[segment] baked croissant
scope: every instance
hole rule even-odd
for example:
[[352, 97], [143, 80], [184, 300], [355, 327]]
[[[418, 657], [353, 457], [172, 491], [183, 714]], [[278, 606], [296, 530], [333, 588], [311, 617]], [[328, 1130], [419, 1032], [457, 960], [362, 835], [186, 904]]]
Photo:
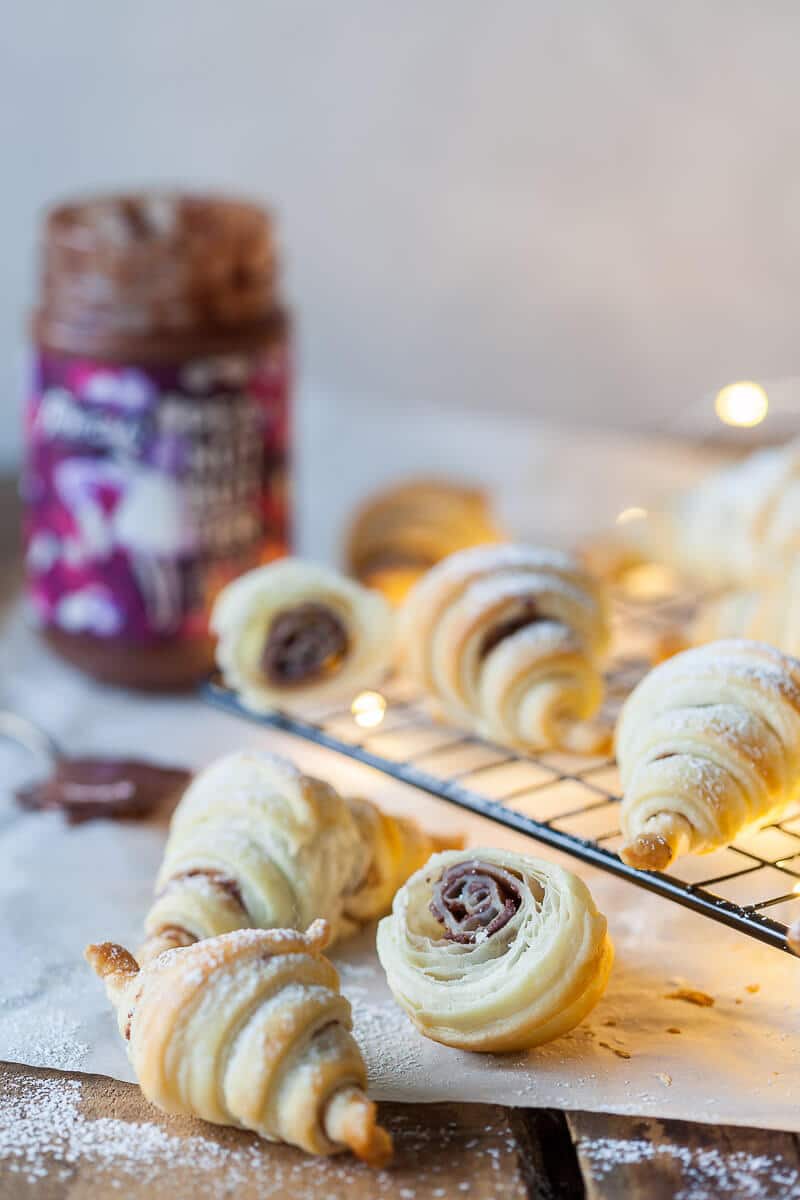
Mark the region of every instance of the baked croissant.
[[484, 492], [437, 479], [418, 479], [392, 487], [369, 499], [357, 513], [347, 536], [346, 558], [349, 571], [362, 582], [381, 591], [392, 603], [399, 603], [422, 573], [451, 553], [470, 546], [504, 540], [493, 519]]
[[243, 930], [165, 953], [141, 969], [126, 949], [112, 943], [88, 946], [85, 957], [104, 982], [141, 1089], [148, 1100], [166, 1112], [193, 1115], [217, 1124], [241, 1126], [271, 1141], [283, 1141], [315, 1154], [330, 1155], [348, 1148], [371, 1165], [383, 1165], [391, 1156], [391, 1138], [376, 1122], [375, 1105], [366, 1098], [366, 1072], [362, 1056], [352, 1036], [350, 1005], [340, 993], [337, 972], [322, 953], [328, 939], [328, 923], [316, 920], [305, 934], [284, 930]]
[[379, 812], [367, 801], [346, 799], [327, 783], [303, 774], [290, 761], [262, 752], [237, 752], [216, 761], [195, 777], [174, 813], [164, 858], [156, 883], [156, 898], [146, 920], [147, 939], [136, 956], [146, 962], [165, 949], [250, 926], [265, 928], [304, 928], [318, 915], [329, 921], [333, 940], [387, 911], [396, 889], [440, 844], [410, 821]]
[[366, 684], [380, 679], [392, 656], [392, 613], [384, 597], [323, 566], [289, 558], [244, 573], [220, 592], [211, 615], [211, 630], [218, 637], [216, 657], [225, 682], [255, 711], [291, 707], [299, 701], [326, 701], [351, 696]]
[[599, 663], [609, 641], [605, 601], [600, 588], [570, 555], [555, 551], [512, 545], [476, 547], [450, 556], [425, 575], [410, 593], [401, 614], [399, 636], [402, 664], [420, 687], [434, 696], [451, 720], [472, 727], [495, 742], [533, 751], [556, 746], [587, 752], [601, 749], [610, 742], [610, 731], [584, 724], [597, 713], [604, 695]]
[[437, 854], [397, 892], [391, 915], [380, 921], [376, 946], [392, 993], [422, 1034], [435, 1041], [466, 1050], [500, 1052], [530, 1048], [560, 1036], [579, 1023], [602, 997], [614, 958], [606, 923], [581, 880], [560, 866], [526, 855], [484, 848]]
[[774, 821], [800, 794], [800, 662], [762, 643], [729, 639], [686, 651], [655, 667], [635, 689], [621, 711], [616, 738], [623, 793], [621, 823], [626, 842], [620, 854], [627, 863], [641, 869], [664, 870], [679, 854], [709, 852], [727, 845], [750, 827]]
[[761, 586], [765, 579], [780, 578], [785, 567], [800, 555], [800, 438], [783, 446], [759, 450], [740, 462], [713, 473], [679, 498], [669, 511], [651, 514], [644, 523], [634, 523], [624, 531], [637, 537], [644, 552], [709, 585]]
[[692, 642], [697, 645], [722, 638], [741, 637], [765, 642], [795, 657], [800, 656], [800, 558], [781, 577], [765, 583], [759, 590], [729, 592], [704, 606], [691, 631]]

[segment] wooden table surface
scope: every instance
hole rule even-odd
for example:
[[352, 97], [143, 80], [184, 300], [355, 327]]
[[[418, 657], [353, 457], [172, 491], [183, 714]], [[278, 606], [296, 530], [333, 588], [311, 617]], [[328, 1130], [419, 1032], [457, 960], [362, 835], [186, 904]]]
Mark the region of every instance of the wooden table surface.
[[390, 1169], [375, 1172], [347, 1157], [314, 1159], [290, 1147], [266, 1143], [251, 1135], [186, 1119], [165, 1117], [146, 1103], [135, 1086], [106, 1078], [0, 1064], [0, 1198], [9, 1200], [104, 1200], [112, 1195], [138, 1200], [202, 1200], [233, 1195], [239, 1200], [335, 1200], [565, 1200], [784, 1200], [800, 1194], [800, 1151], [794, 1134], [679, 1122], [471, 1104], [382, 1105], [381, 1116], [395, 1138], [396, 1158]]
[[[248, 1134], [160, 1114], [144, 1101], [136, 1087], [103, 1077], [45, 1070], [0, 1063], [0, 1200], [105, 1200], [113, 1195], [138, 1200], [200, 1200], [235, 1195], [237, 1200], [278, 1197], [282, 1200], [461, 1200], [618, 1200], [786, 1200], [800, 1196], [800, 1148], [795, 1134], [650, 1119], [466, 1104], [383, 1105], [381, 1116], [395, 1137], [396, 1160], [390, 1169], [376, 1173], [348, 1158], [317, 1160], [288, 1147], [267, 1144]], [[12, 490], [0, 482], [0, 547], [7, 549], [16, 523]], [[5, 568], [0, 575], [0, 606], [16, 586], [15, 572]]]

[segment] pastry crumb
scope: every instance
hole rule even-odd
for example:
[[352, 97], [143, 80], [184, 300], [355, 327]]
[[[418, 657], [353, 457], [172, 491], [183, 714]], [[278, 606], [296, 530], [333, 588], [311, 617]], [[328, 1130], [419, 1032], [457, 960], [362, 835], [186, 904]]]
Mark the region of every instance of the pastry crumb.
[[682, 1030], [678, 1027], [672, 1026], [666, 1028], [666, 1033], [674, 1035], [678, 1035], [682, 1033]]
[[631, 1058], [630, 1052], [623, 1048], [615, 1046], [607, 1041], [598, 1041], [600, 1046], [609, 1050], [618, 1057], [627, 1060]]
[[756, 983], [746, 985], [745, 990], [749, 993], [753, 994], [757, 993], [760, 989], [760, 984]]
[[663, 1072], [657, 1072], [657, 1078], [661, 1081], [663, 1085], [669, 1087], [672, 1083], [672, 1076], [667, 1073]]
[[707, 993], [696, 989], [681, 987], [670, 993], [667, 993], [664, 998], [679, 1000], [692, 1004], [699, 1007], [712, 1007], [715, 1003], [715, 999]]
[[613, 1018], [608, 1018], [602, 1023], [608, 1027], [615, 1027], [617, 1024], [617, 1020]]

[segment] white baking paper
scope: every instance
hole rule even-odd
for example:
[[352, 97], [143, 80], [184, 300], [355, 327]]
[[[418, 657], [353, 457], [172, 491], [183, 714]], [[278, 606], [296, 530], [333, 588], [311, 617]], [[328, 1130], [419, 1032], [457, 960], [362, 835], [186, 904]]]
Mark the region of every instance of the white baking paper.
[[[797, 1002], [800, 962], [582, 864], [571, 864], [586, 880], [609, 921], [618, 956], [607, 995], [587, 1021], [571, 1034], [530, 1054], [474, 1055], [435, 1045], [418, 1035], [391, 999], [374, 952], [374, 930], [369, 930], [334, 951], [344, 990], [353, 1004], [355, 1031], [368, 1061], [372, 1092], [378, 1098], [406, 1101], [458, 1100], [581, 1109], [800, 1130], [800, 1017]], [[6, 788], [21, 760], [2, 755], [0, 803], [0, 1059], [94, 1072], [133, 1079], [101, 986], [81, 958], [90, 940], [112, 939], [136, 947], [166, 831], [155, 824], [96, 822], [69, 829], [58, 814], [20, 814]], [[93, 685], [43, 651], [15, 613], [0, 643], [0, 703], [35, 717], [71, 751], [131, 754], [196, 767], [237, 746], [258, 745], [292, 755], [305, 768], [330, 777], [340, 788], [366, 794], [387, 808], [411, 813], [438, 830], [464, 830], [472, 844], [516, 846], [548, 857], [553, 852], [324, 750], [214, 711], [197, 699], [141, 698]], [[715, 999], [711, 1008], [665, 997], [681, 986], [703, 990]]]

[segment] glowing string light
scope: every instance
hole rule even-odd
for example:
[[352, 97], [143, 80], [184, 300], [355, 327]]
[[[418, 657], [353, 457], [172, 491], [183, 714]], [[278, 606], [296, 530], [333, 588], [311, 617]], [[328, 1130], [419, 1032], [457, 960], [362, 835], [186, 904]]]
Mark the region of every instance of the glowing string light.
[[351, 710], [355, 723], [363, 728], [374, 728], [381, 724], [384, 718], [387, 706], [385, 697], [376, 691], [364, 691], [355, 697], [351, 706]]
[[616, 525], [625, 525], [634, 521], [646, 519], [647, 515], [647, 510], [639, 506], [632, 506], [624, 509], [616, 516]]
[[766, 417], [769, 405], [767, 394], [762, 386], [752, 381], [739, 381], [726, 386], [719, 391], [715, 399], [715, 410], [718, 417], [723, 423], [734, 427], [749, 428], [760, 424]]

